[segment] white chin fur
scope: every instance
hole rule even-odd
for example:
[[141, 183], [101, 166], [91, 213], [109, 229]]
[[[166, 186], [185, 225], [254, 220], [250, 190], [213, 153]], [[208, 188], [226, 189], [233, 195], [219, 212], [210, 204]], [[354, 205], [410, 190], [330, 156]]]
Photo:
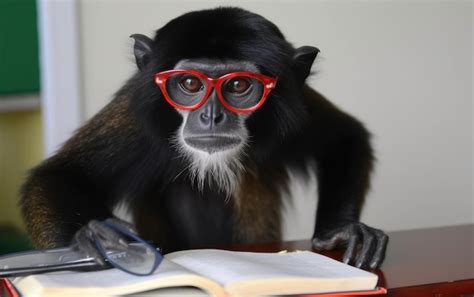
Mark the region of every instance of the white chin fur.
[[[242, 161], [247, 143], [247, 131], [243, 127], [242, 132], [246, 135], [240, 135], [243, 141], [241, 143], [230, 149], [212, 153], [212, 154], [192, 147], [185, 143], [183, 135], [184, 123], [172, 139], [172, 143], [176, 146], [181, 156], [187, 160], [189, 165], [189, 171], [191, 180], [196, 183], [198, 189], [202, 191], [206, 182], [210, 185], [217, 185], [222, 192], [229, 198], [235, 191], [240, 181], [241, 174], [245, 170]], [[188, 117], [184, 114], [184, 120]]]

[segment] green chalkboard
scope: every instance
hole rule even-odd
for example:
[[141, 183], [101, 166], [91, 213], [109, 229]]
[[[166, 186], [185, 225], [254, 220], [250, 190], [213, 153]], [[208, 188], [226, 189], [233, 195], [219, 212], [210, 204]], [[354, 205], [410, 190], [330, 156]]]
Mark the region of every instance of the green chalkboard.
[[39, 70], [37, 21], [36, 0], [0, 0], [0, 94], [34, 92], [39, 90]]

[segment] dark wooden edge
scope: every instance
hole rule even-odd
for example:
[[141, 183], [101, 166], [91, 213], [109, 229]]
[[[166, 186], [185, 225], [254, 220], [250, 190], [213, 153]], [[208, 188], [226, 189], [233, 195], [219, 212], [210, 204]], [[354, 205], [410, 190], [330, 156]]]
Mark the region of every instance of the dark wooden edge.
[[422, 297], [426, 296], [433, 297], [474, 297], [474, 278], [469, 280], [463, 280], [450, 282], [430, 284], [408, 287], [404, 287], [389, 289], [386, 296], [389, 297]]

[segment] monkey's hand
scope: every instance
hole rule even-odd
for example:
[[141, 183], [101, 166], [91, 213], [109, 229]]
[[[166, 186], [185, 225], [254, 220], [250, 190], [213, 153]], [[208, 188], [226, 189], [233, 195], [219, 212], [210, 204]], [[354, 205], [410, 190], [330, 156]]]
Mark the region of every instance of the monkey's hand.
[[385, 252], [388, 241], [388, 236], [382, 231], [368, 226], [360, 222], [352, 222], [340, 227], [335, 228], [329, 231], [317, 233], [312, 241], [313, 246], [317, 251], [330, 250], [339, 247], [347, 247], [343, 257], [343, 263], [350, 264], [360, 268], [378, 268], [381, 264], [385, 256]]
[[[103, 224], [96, 220], [92, 220], [77, 231], [71, 243], [72, 248], [79, 251], [90, 257], [94, 258], [97, 263], [103, 267], [108, 266], [98, 248], [95, 241], [99, 240], [104, 249], [111, 248], [115, 249], [120, 248], [127, 249], [128, 245], [128, 241], [127, 237], [115, 230], [104, 224]], [[118, 225], [133, 233], [136, 233], [132, 225], [126, 222], [116, 218], [110, 218], [105, 221], [117, 225]]]

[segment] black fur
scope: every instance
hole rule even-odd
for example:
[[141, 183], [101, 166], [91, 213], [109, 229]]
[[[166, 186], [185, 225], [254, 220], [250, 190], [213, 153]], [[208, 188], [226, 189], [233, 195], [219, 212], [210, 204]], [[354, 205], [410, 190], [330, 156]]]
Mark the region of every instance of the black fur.
[[[314, 59], [318, 52], [310, 52], [310, 57], [298, 60], [296, 51], [275, 25], [259, 15], [237, 8], [219, 8], [188, 13], [171, 21], [156, 33], [150, 52], [142, 62], [137, 59], [140, 69], [117, 93], [115, 99], [75, 134], [58, 153], [32, 170], [29, 178], [23, 187], [22, 208], [26, 224], [33, 239], [39, 247], [68, 245], [74, 233], [92, 219], [104, 219], [111, 216], [110, 208], [122, 200], [127, 202], [135, 217], [138, 230], [142, 236], [155, 241], [169, 250], [244, 242], [232, 235], [239, 229], [266, 228], [248, 223], [244, 226], [236, 225], [235, 201], [225, 202], [225, 195], [209, 186], [199, 193], [189, 180], [186, 161], [178, 156], [176, 150], [170, 143], [170, 139], [181, 124], [181, 117], [164, 99], [154, 80], [154, 73], [170, 69], [181, 59], [204, 58], [241, 60], [254, 62], [263, 74], [279, 77], [278, 83], [263, 106], [251, 115], [246, 123], [252, 139], [244, 163], [252, 167], [252, 173], [269, 192], [281, 186], [272, 177], [276, 174], [284, 175], [284, 168], [289, 167], [304, 170], [308, 161], [313, 158], [317, 161], [320, 200], [315, 233], [315, 245], [320, 248], [331, 248], [334, 243], [346, 245], [349, 237], [360, 236], [359, 214], [369, 183], [373, 154], [369, 141], [369, 134], [360, 122], [337, 108], [316, 92], [307, 87], [304, 81], [311, 67], [300, 62]], [[365, 261], [361, 266], [380, 265], [387, 239], [371, 228], [383, 242], [372, 248], [370, 253], [378, 257], [375, 262]], [[270, 216], [271, 210], [258, 209], [258, 216]], [[278, 197], [272, 197], [276, 210], [280, 207]]]

